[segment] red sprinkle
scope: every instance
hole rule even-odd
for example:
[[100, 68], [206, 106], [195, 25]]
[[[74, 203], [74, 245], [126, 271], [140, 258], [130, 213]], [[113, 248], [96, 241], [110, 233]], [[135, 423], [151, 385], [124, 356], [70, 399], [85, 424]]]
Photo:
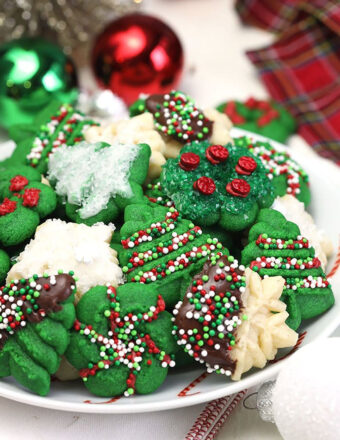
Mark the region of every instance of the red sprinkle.
[[0, 206], [0, 216], [3, 216], [13, 212], [16, 210], [17, 203], [16, 201], [12, 201], [7, 198], [5, 198]]
[[10, 185], [9, 189], [11, 192], [18, 191], [22, 190], [29, 182], [27, 178], [21, 175], [17, 175], [10, 180], [11, 185]]
[[34, 188], [27, 188], [29, 189], [25, 189], [23, 197], [23, 206], [32, 207], [34, 207], [38, 205], [41, 190]]
[[245, 175], [250, 175], [254, 172], [257, 167], [257, 165], [256, 161], [252, 158], [248, 156], [244, 156], [240, 157], [235, 169], [238, 174]]
[[246, 197], [249, 193], [251, 188], [248, 182], [247, 182], [243, 179], [233, 179], [232, 181], [227, 183], [226, 190], [227, 192], [234, 196], [241, 197]]
[[200, 162], [200, 158], [197, 154], [190, 152], [186, 153], [183, 153], [180, 158], [179, 167], [186, 171], [191, 171], [197, 168]]
[[229, 152], [227, 148], [222, 146], [223, 145], [212, 145], [206, 149], [206, 158], [213, 164], [218, 164], [226, 161], [229, 155]]
[[193, 186], [195, 190], [197, 190], [203, 194], [208, 195], [209, 195], [213, 194], [216, 188], [216, 186], [213, 180], [214, 179], [212, 179], [208, 177], [205, 176], [201, 177], [193, 183]]

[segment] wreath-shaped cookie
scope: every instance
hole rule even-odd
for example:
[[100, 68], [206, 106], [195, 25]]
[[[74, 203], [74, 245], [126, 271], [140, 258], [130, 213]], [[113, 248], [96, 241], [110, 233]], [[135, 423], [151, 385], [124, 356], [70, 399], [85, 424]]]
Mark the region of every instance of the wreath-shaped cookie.
[[171, 198], [182, 215], [199, 224], [208, 226], [219, 223], [224, 229], [235, 231], [244, 229], [253, 223], [260, 208], [271, 206], [274, 196], [272, 185], [260, 160], [243, 148], [231, 145], [212, 145], [207, 141], [199, 143], [194, 143], [187, 145], [181, 150], [181, 154], [175, 159], [169, 159], [164, 166], [160, 179], [161, 187], [165, 194]]
[[66, 355], [69, 362], [80, 371], [80, 375], [89, 391], [95, 395], [109, 397], [124, 395], [128, 396], [135, 393], [144, 394], [152, 393], [162, 384], [167, 375], [168, 367], [174, 366], [173, 355], [177, 350], [176, 344], [171, 334], [171, 315], [165, 311], [165, 303], [154, 287], [129, 283], [116, 288], [109, 286], [98, 286], [91, 289], [83, 296], [76, 307], [77, 319], [74, 325]]
[[53, 189], [41, 182], [41, 174], [36, 170], [30, 167], [22, 165], [18, 165], [12, 167], [0, 168], [0, 244], [6, 247], [19, 244], [32, 236], [41, 220], [50, 214], [55, 210], [57, 202], [56, 194]]
[[279, 104], [271, 100], [270, 101], [260, 100], [250, 97], [245, 102], [237, 101], [231, 101], [220, 104], [217, 108], [220, 112], [226, 114], [234, 125], [254, 133], [258, 133], [262, 135], [283, 143], [287, 140], [288, 137], [296, 131], [296, 123], [293, 117]]
[[75, 311], [73, 303], [76, 288], [72, 273], [68, 274], [60, 273], [54, 276], [43, 275], [43, 276], [34, 275], [28, 279], [17, 279], [0, 288], [0, 377], [12, 376], [25, 387], [38, 394], [44, 396], [48, 394], [50, 387], [50, 375], [55, 373], [59, 367], [61, 356], [65, 351], [69, 342], [69, 331], [75, 319]]

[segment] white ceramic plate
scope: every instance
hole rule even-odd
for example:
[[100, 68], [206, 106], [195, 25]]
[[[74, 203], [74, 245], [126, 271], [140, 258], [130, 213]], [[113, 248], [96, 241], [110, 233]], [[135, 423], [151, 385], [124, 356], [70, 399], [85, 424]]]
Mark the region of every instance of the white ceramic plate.
[[[215, 374], [206, 375], [203, 370], [175, 371], [170, 373], [164, 383], [155, 393], [145, 396], [139, 395], [127, 398], [113, 399], [106, 399], [93, 397], [80, 382], [52, 382], [51, 391], [48, 397], [39, 397], [24, 389], [10, 378], [5, 379], [0, 381], [0, 395], [7, 398], [32, 405], [60, 410], [93, 413], [132, 413], [163, 410], [193, 405], [238, 392], [274, 377], [285, 364], [285, 359], [278, 362], [272, 363], [262, 370], [251, 370], [240, 382], [234, 382]], [[312, 196], [312, 203], [310, 209], [319, 227], [323, 228], [333, 241], [335, 254], [328, 266], [329, 274], [336, 263], [340, 228], [339, 224], [340, 204], [340, 172], [333, 164], [319, 157], [312, 155], [308, 160], [300, 154], [296, 154], [292, 157], [302, 164], [310, 177]], [[301, 346], [320, 338], [330, 335], [340, 323], [340, 269], [330, 278], [336, 299], [336, 305], [321, 317], [305, 324], [300, 331], [299, 342]], [[233, 137], [251, 133], [239, 129], [233, 129]], [[287, 351], [279, 353], [278, 358], [286, 356]], [[0, 150], [0, 155], [4, 156], [4, 148], [9, 149], [8, 145]], [[277, 143], [273, 143], [279, 148], [286, 148]], [[251, 134], [255, 139], [262, 137]]]

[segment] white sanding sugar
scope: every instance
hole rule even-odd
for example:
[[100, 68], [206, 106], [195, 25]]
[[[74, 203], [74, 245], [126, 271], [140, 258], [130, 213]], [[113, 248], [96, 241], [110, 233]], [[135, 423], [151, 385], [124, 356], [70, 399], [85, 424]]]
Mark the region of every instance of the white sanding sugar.
[[80, 206], [78, 212], [81, 218], [85, 219], [95, 215], [107, 207], [110, 198], [118, 195], [124, 197], [132, 197], [132, 191], [128, 180], [130, 175], [130, 168], [132, 163], [135, 159], [139, 150], [139, 145], [115, 144], [104, 148], [100, 148], [99, 144], [91, 144], [83, 142], [73, 146], [65, 146], [59, 147], [49, 159], [49, 165], [48, 178], [57, 183], [55, 189], [58, 195], [62, 196], [71, 204]]

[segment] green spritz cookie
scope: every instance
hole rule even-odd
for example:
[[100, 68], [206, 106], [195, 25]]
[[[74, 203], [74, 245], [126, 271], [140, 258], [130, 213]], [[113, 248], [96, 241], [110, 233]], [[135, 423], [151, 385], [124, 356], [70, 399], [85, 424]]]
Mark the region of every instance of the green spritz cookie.
[[74, 278], [69, 274], [60, 274], [53, 276], [45, 274], [41, 276], [35, 275], [29, 279], [14, 280], [5, 286], [0, 288], [1, 308], [0, 315], [0, 377], [13, 376], [19, 383], [33, 392], [43, 396], [48, 394], [50, 387], [50, 376], [58, 370], [61, 356], [65, 351], [69, 342], [69, 330], [75, 321], [75, 311], [73, 303], [76, 288]]
[[260, 100], [251, 97], [244, 102], [236, 101], [231, 101], [221, 104], [217, 108], [221, 113], [225, 113], [234, 125], [252, 132], [257, 133], [283, 143], [287, 140], [288, 137], [296, 131], [296, 123], [293, 117], [279, 104], [272, 100], [268, 101]]
[[82, 297], [76, 308], [77, 317], [66, 354], [68, 361], [79, 370], [85, 385], [90, 392], [98, 396], [109, 397], [123, 395], [128, 396], [132, 394], [148, 394], [154, 392], [163, 382], [167, 376], [168, 368], [174, 366], [173, 354], [178, 351], [172, 335], [172, 327], [171, 314], [165, 311], [165, 303], [153, 286], [145, 286], [138, 284], [125, 284], [116, 289], [111, 286], [98, 286], [91, 289]]
[[57, 194], [65, 204], [66, 215], [73, 221], [77, 223], [84, 223], [90, 226], [98, 222], [108, 223], [116, 219], [118, 215], [128, 204], [145, 202], [142, 186], [147, 176], [151, 151], [149, 146], [145, 144], [135, 145], [127, 145], [123, 144], [111, 145], [103, 143], [89, 144], [84, 142], [72, 147], [62, 146], [49, 159], [48, 177]]
[[125, 211], [125, 222], [120, 231], [120, 235], [115, 233], [113, 238], [117, 241], [120, 237], [121, 243], [111, 245], [118, 251], [118, 257], [128, 282], [135, 283], [152, 284], [163, 297], [168, 307], [174, 305], [180, 298], [191, 281], [192, 276], [200, 270], [211, 252], [222, 252], [223, 248], [217, 239], [203, 233], [201, 228], [195, 225], [189, 220], [183, 219], [179, 212], [173, 207], [167, 208], [161, 206], [137, 205], [129, 205]]
[[288, 152], [276, 149], [270, 142], [254, 141], [249, 137], [241, 137], [239, 138], [234, 138], [235, 145], [241, 147], [245, 147], [261, 161], [266, 171], [268, 177], [272, 182], [274, 190], [275, 196], [283, 196], [286, 194], [292, 195], [307, 206], [310, 203], [311, 195], [309, 187], [309, 179], [307, 174], [299, 164], [291, 158]]
[[305, 237], [301, 236], [298, 226], [294, 223], [287, 221], [281, 213], [272, 209], [265, 209], [260, 211], [257, 222], [249, 231], [249, 243], [242, 252], [242, 263], [258, 273], [263, 277], [280, 275], [286, 280], [282, 296], [282, 300], [286, 303], [289, 316], [287, 323], [294, 330], [300, 326], [302, 320], [312, 318], [319, 315], [329, 309], [334, 303], [334, 296], [330, 285], [321, 266], [320, 260], [316, 257], [314, 249]]
[[29, 165], [37, 169], [40, 173], [45, 174], [47, 170], [47, 164], [49, 156], [55, 152], [61, 145], [75, 145], [84, 140], [83, 134], [90, 126], [98, 124], [87, 118], [81, 113], [68, 104], [61, 105], [59, 101], [53, 101], [38, 114], [33, 124], [12, 126], [10, 130], [10, 137], [16, 142], [17, 146], [11, 157], [4, 162], [11, 165], [20, 164]]
[[10, 167], [0, 168], [0, 244], [6, 247], [16, 245], [31, 237], [34, 233], [41, 220], [50, 214], [55, 210], [57, 202], [57, 198], [53, 189], [41, 182], [41, 174], [36, 170], [28, 166], [20, 165]]
[[212, 145], [206, 142], [188, 144], [181, 150], [181, 154], [175, 159], [169, 159], [163, 167], [160, 182], [163, 192], [174, 201], [176, 207], [183, 216], [199, 224], [208, 226], [218, 224], [225, 229], [231, 231], [241, 230], [249, 226], [254, 222], [259, 209], [265, 207], [269, 207], [273, 203], [274, 197], [272, 185], [260, 160], [248, 151], [241, 147], [230, 145]]
[[0, 249], [0, 283], [2, 284], [6, 278], [8, 272], [10, 268], [10, 259], [6, 252], [4, 250]]

